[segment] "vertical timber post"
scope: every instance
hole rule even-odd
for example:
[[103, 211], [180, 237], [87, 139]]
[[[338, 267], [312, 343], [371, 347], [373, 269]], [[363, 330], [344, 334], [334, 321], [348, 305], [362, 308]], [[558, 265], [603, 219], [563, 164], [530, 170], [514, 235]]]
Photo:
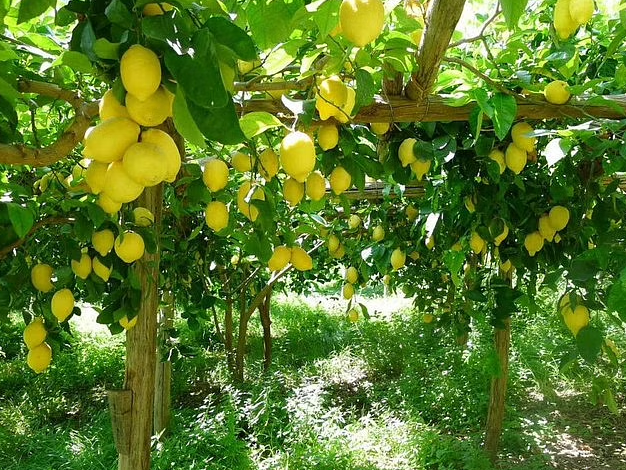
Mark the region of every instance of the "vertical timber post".
[[172, 291], [168, 289], [163, 293], [163, 303], [159, 311], [157, 360], [155, 374], [154, 423], [154, 434], [161, 437], [167, 433], [170, 425], [171, 413], [171, 362], [164, 358], [165, 349], [169, 332], [173, 325], [174, 307], [174, 297]]
[[[129, 454], [119, 454], [118, 470], [150, 470], [151, 455], [150, 457], [153, 417], [156, 358], [157, 316], [159, 304], [159, 296], [158, 292], [160, 249], [158, 245], [155, 254], [146, 253], [137, 264], [138, 271], [142, 287], [142, 301], [136, 325], [126, 333], [126, 367], [124, 389], [131, 391], [132, 397], [130, 416]], [[157, 243], [163, 203], [163, 191], [162, 184], [154, 187], [146, 188], [137, 203], [151, 211], [155, 217], [155, 226]]]

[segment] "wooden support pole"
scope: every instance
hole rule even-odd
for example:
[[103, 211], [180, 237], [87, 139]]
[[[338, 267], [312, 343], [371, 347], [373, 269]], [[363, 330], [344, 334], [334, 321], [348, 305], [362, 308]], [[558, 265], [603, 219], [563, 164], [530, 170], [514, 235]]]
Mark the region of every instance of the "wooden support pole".
[[173, 325], [174, 311], [174, 298], [173, 294], [170, 290], [166, 290], [163, 294], [163, 304], [159, 312], [157, 362], [155, 373], [155, 393], [154, 416], [154, 434], [161, 437], [167, 434], [170, 426], [171, 416], [171, 361], [164, 358], [167, 346], [167, 341], [169, 337], [169, 332]]
[[131, 418], [132, 398], [132, 392], [129, 390], [108, 390], [107, 394], [111, 418], [113, 437], [118, 454], [128, 455], [130, 451]]

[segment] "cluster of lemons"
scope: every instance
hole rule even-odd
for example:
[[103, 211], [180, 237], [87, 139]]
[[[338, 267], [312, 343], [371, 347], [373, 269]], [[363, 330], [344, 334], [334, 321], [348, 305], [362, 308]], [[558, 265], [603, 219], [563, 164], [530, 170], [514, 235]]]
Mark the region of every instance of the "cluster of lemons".
[[307, 271], [313, 268], [312, 258], [302, 247], [298, 246], [289, 247], [285, 245], [281, 245], [274, 248], [272, 255], [268, 262], [268, 267], [270, 271], [275, 272], [282, 271], [290, 262], [294, 268], [300, 271]]
[[47, 337], [47, 331], [44, 324], [43, 318], [37, 317], [30, 323], [26, 327], [23, 334], [24, 341], [28, 349], [27, 360], [28, 365], [35, 373], [41, 373], [49, 367], [52, 359], [52, 350], [49, 344], [45, 341]]
[[557, 34], [560, 39], [565, 40], [569, 38], [578, 28], [591, 20], [593, 16], [595, 8], [593, 0], [557, 0], [554, 11], [553, 22], [554, 27]]
[[559, 243], [561, 239], [558, 232], [562, 230], [567, 226], [570, 217], [569, 210], [565, 207], [558, 205], [551, 208], [549, 212], [540, 217], [538, 223], [538, 230], [528, 234], [525, 238], [524, 245], [530, 256], [532, 257], [543, 248], [545, 242], [552, 242]]
[[154, 127], [161, 125], [172, 113], [173, 96], [161, 83], [161, 65], [158, 57], [152, 50], [137, 44], [130, 47], [123, 55], [120, 62], [120, 76], [126, 93], [123, 105], [112, 89], [107, 91], [100, 100], [99, 113], [101, 122], [85, 133], [83, 156], [89, 160], [85, 173], [85, 179], [92, 193], [99, 195], [98, 203], [108, 214], [115, 214], [123, 204], [136, 200], [145, 188], [164, 182], [173, 182], [181, 166], [181, 157], [175, 142], [168, 133]]
[[590, 319], [590, 314], [588, 308], [581, 303], [581, 299], [574, 293], [566, 293], [561, 299], [558, 304], [559, 313], [561, 314], [566, 325], [575, 337], [576, 337], [581, 329], [589, 325]]
[[[403, 167], [410, 166], [418, 181], [422, 180], [425, 174], [427, 174], [431, 166], [431, 160], [422, 156], [416, 155], [415, 150], [416, 139], [412, 138], [408, 138], [403, 140], [398, 149], [398, 156]], [[371, 129], [374, 129], [373, 124]]]

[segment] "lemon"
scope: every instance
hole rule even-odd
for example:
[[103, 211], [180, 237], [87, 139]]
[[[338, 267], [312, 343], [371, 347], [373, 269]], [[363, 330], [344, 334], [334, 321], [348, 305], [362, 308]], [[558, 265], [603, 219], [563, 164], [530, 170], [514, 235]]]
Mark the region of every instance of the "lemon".
[[[269, 90], [267, 91], [267, 95], [272, 99], [278, 101], [280, 101], [283, 95], [287, 92], [287, 88], [282, 88], [284, 89]], [[285, 84], [285, 80], [282, 78], [273, 78], [275, 79], [271, 79], [269, 83], [278, 84]], [[286, 84], [285, 87], [287, 86]]]
[[570, 0], [569, 5], [569, 9], [570, 15], [573, 21], [579, 25], [583, 25], [590, 21], [593, 16], [595, 8], [593, 0]]
[[472, 196], [466, 196], [464, 199], [464, 204], [469, 213], [474, 213], [475, 211], [475, 206], [474, 201]]
[[521, 149], [525, 150], [527, 152], [532, 152], [535, 150], [537, 139], [531, 135], [535, 131], [528, 123], [524, 122], [520, 122], [512, 126], [511, 132], [511, 136], [514, 144]]
[[340, 242], [339, 238], [335, 235], [330, 235], [330, 236], [327, 241], [328, 249], [330, 253], [334, 253], [338, 250], [340, 246]]
[[397, 248], [392, 252], [390, 260], [392, 267], [394, 270], [398, 270], [404, 266], [406, 259], [406, 253], [399, 248]]
[[373, 122], [375, 123], [370, 123], [370, 128], [373, 133], [380, 136], [385, 134], [389, 131], [390, 127], [390, 123], [388, 122]]
[[340, 166], [336, 166], [332, 171], [329, 178], [330, 186], [332, 190], [335, 195], [340, 195], [351, 187], [352, 179], [351, 181], [351, 176], [344, 167]]
[[355, 229], [361, 225], [361, 219], [358, 215], [354, 214], [353, 214], [349, 217], [348, 222], [348, 227], [351, 229]]
[[53, 275], [54, 270], [51, 266], [47, 264], [39, 263], [32, 268], [31, 273], [31, 281], [34, 287], [39, 291], [45, 293], [49, 292], [53, 289], [53, 285], [51, 279]]
[[290, 261], [294, 268], [300, 271], [304, 271], [311, 270], [313, 266], [311, 257], [305, 250], [300, 247], [296, 246], [291, 249], [291, 256]]
[[344, 257], [346, 252], [345, 251], [345, 247], [344, 245], [340, 243], [338, 247], [335, 251], [330, 253], [332, 257], [336, 259], [340, 259]]
[[539, 218], [538, 227], [539, 232], [546, 241], [552, 242], [555, 235], [556, 231], [550, 223], [548, 214], [544, 214]]
[[561, 80], [555, 80], [546, 85], [543, 91], [545, 99], [550, 103], [559, 105], [564, 104], [568, 101], [571, 95], [569, 88], [567, 83]]
[[352, 284], [356, 284], [358, 280], [359, 276], [358, 270], [353, 266], [351, 266], [346, 269], [344, 274], [344, 278], [348, 283]]
[[167, 3], [148, 3], [143, 6], [142, 15], [145, 16], [157, 16], [162, 15], [166, 12], [170, 11], [174, 8], [171, 4]]
[[306, 190], [306, 194], [311, 200], [315, 201], [319, 201], [324, 197], [326, 190], [326, 182], [322, 173], [318, 171], [315, 171], [310, 173], [306, 180], [305, 188]]
[[573, 310], [569, 307], [564, 308], [562, 313], [566, 325], [575, 337], [583, 327], [588, 326], [590, 319], [589, 311], [587, 307], [583, 305], [578, 304]]
[[143, 238], [138, 233], [131, 231], [126, 231], [115, 238], [114, 247], [115, 252], [120, 259], [126, 263], [131, 263], [139, 259], [144, 255], [145, 249], [145, 244]]
[[235, 170], [242, 172], [247, 172], [251, 171], [254, 166], [255, 161], [253, 156], [244, 153], [240, 151], [234, 151], [231, 155], [231, 164]]
[[51, 310], [53, 314], [58, 320], [60, 322], [64, 322], [71, 314], [74, 308], [75, 302], [73, 293], [69, 289], [65, 288], [56, 292], [53, 296], [51, 302]]
[[148, 209], [144, 207], [137, 207], [133, 209], [133, 219], [136, 226], [142, 227], [146, 227], [151, 226], [154, 222], [155, 218], [153, 213]]
[[408, 138], [403, 140], [399, 147], [398, 151], [398, 155], [403, 167], [405, 167], [418, 160], [414, 152], [414, 146], [417, 141], [413, 138]]
[[568, 209], [562, 206], [554, 206], [549, 213], [549, 222], [553, 229], [558, 232], [562, 230], [568, 225], [569, 219], [570, 214]]
[[75, 275], [80, 278], [84, 280], [88, 277], [92, 270], [92, 261], [88, 254], [84, 253], [81, 256], [80, 260], [71, 260], [71, 268]]
[[206, 162], [203, 174], [203, 180], [208, 189], [212, 192], [216, 192], [222, 190], [227, 186], [229, 175], [229, 168], [225, 162], [217, 158], [211, 158]]
[[237, 202], [239, 211], [251, 221], [254, 222], [258, 217], [260, 210], [248, 201], [255, 199], [258, 200], [265, 200], [265, 194], [260, 186], [255, 187], [253, 191], [251, 181], [245, 181], [238, 191]]
[[[128, 174], [125, 167], [121, 161], [117, 161], [110, 164], [106, 174], [105, 185], [100, 195], [101, 199], [103, 195], [119, 203], [125, 203], [130, 202], [138, 198], [143, 191], [144, 187]], [[118, 207], [114, 212], [120, 209]]]
[[97, 256], [93, 258], [92, 265], [94, 274], [101, 278], [104, 282], [108, 281], [112, 272], [112, 266], [107, 266], [100, 261], [100, 260]]
[[511, 270], [513, 266], [511, 261], [509, 260], [511, 259], [507, 259], [504, 263], [500, 263], [500, 268], [502, 272], [506, 273]]
[[517, 147], [514, 143], [510, 143], [507, 147], [505, 154], [505, 159], [506, 165], [511, 171], [517, 175], [523, 170], [526, 164], [527, 160], [527, 155], [526, 151]]
[[536, 231], [529, 234], [525, 237], [524, 244], [525, 247], [531, 257], [535, 256], [535, 254], [543, 248], [544, 243], [544, 239], [538, 231]]
[[300, 131], [296, 131], [288, 134], [282, 139], [279, 152], [281, 165], [286, 173], [297, 181], [303, 183], [315, 167], [316, 159], [315, 146], [310, 136]]
[[270, 271], [280, 271], [285, 268], [290, 261], [292, 254], [291, 248], [283, 245], [275, 248], [269, 261], [268, 262], [268, 267]]
[[485, 241], [480, 236], [477, 232], [472, 232], [469, 243], [470, 247], [475, 254], [479, 254], [482, 252], [486, 245]]
[[339, 76], [334, 75], [325, 79], [319, 84], [317, 93], [315, 106], [319, 113], [321, 120], [326, 120], [337, 115], [342, 113], [341, 109], [345, 106], [348, 99], [348, 91], [346, 86]]
[[495, 246], [500, 246], [503, 241], [507, 238], [509, 233], [509, 229], [508, 225], [505, 224], [507, 223], [503, 223], [502, 230], [499, 234], [494, 237], [494, 242]]
[[353, 323], [357, 322], [359, 319], [359, 312], [355, 309], [350, 309], [348, 313], [348, 320]]
[[121, 117], [116, 117], [102, 122], [93, 128], [86, 136], [84, 140], [83, 156], [104, 163], [110, 163], [121, 159], [128, 148], [139, 140], [140, 129], [139, 125], [129, 118]]
[[97, 204], [108, 214], [113, 215], [117, 213], [121, 209], [122, 203], [117, 201], [112, 200], [108, 195], [104, 193], [100, 193], [98, 199]]
[[388, 285], [391, 283], [391, 276], [389, 274], [385, 274], [382, 279], [383, 283], [383, 284]]
[[23, 334], [23, 338], [26, 345], [29, 350], [30, 350], [38, 346], [44, 342], [47, 336], [47, 331], [44, 325], [43, 318], [41, 317], [36, 317], [32, 322], [28, 324], [24, 330]]
[[435, 246], [435, 240], [434, 235], [429, 235], [425, 240], [425, 245], [427, 249], [432, 250]]
[[497, 149], [494, 149], [489, 153], [488, 158], [498, 163], [500, 175], [504, 172], [507, 167], [505, 161], [505, 155], [501, 150]]
[[99, 162], [95, 160], [91, 160], [88, 165], [84, 173], [85, 179], [92, 193], [97, 195], [101, 192], [105, 184], [106, 174], [108, 167], [108, 163]]
[[356, 91], [350, 87], [346, 87], [347, 91], [347, 97], [346, 104], [343, 106], [336, 112], [335, 117], [340, 123], [345, 124], [349, 122], [351, 118], [354, 107], [356, 103]]
[[128, 118], [130, 117], [126, 108], [116, 97], [112, 89], [108, 89], [104, 94], [101, 99], [99, 103], [99, 115], [102, 121], [109, 119], [117, 117], [123, 117]]
[[406, 208], [405, 212], [409, 221], [411, 221], [411, 222], [416, 220], [419, 214], [419, 210], [412, 205], [408, 205]]
[[160, 147], [155, 144], [147, 142], [138, 142], [129, 147], [125, 153], [122, 161], [125, 172], [131, 178], [138, 184], [144, 187], [149, 187], [154, 186], [162, 182], [165, 176], [167, 168], [165, 161], [165, 156]]
[[340, 7], [340, 24], [343, 36], [358, 47], [362, 47], [368, 44], [377, 38], [381, 33], [384, 27], [385, 15], [383, 0], [343, 0]]
[[422, 180], [424, 175], [428, 173], [431, 165], [431, 160], [425, 159], [420, 158], [410, 164], [411, 169], [416, 175], [418, 181]]
[[270, 148], [266, 148], [259, 156], [259, 173], [265, 180], [269, 182], [278, 173], [279, 169], [279, 161], [278, 156], [274, 150]]
[[76, 182], [85, 177], [86, 170], [92, 160], [86, 159], [81, 159], [78, 163], [73, 166], [71, 177], [72, 175], [72, 181]]
[[217, 232], [221, 231], [228, 226], [229, 220], [229, 212], [227, 207], [225, 203], [221, 201], [211, 201], [207, 206], [205, 212], [205, 219], [208, 227]]
[[455, 242], [450, 249], [453, 251], [458, 252], [459, 252], [462, 250], [462, 246], [460, 242]]
[[147, 100], [150, 96], [156, 92], [160, 85], [161, 81], [161, 66], [158, 56], [151, 50], [136, 43], [128, 49], [123, 55], [120, 62], [120, 73], [123, 85], [127, 92], [135, 96], [141, 101]]
[[378, 225], [373, 229], [372, 236], [372, 241], [377, 242], [379, 242], [383, 240], [385, 236], [385, 232], [384, 228], [380, 225]]
[[283, 195], [286, 202], [292, 207], [296, 206], [300, 202], [304, 196], [304, 184], [297, 181], [294, 178], [290, 177], [284, 181], [283, 188]]
[[569, 38], [576, 30], [579, 25], [576, 22], [572, 17], [570, 11], [571, 0], [557, 0], [555, 5], [553, 21], [554, 27], [557, 34], [560, 39], [565, 40]]
[[431, 314], [424, 314], [422, 318], [422, 321], [427, 324], [428, 324], [432, 323], [435, 317]]
[[112, 231], [108, 229], [105, 229], [101, 231], [94, 232], [91, 239], [93, 248], [102, 256], [106, 256], [110, 252], [113, 247], [114, 243], [114, 235]]
[[354, 291], [355, 293], [354, 286], [350, 283], [345, 283], [342, 287], [342, 295], [344, 299], [349, 300], [354, 296]]
[[130, 321], [128, 318], [126, 315], [119, 320], [119, 324], [127, 331], [131, 329], [137, 324], [138, 316], [133, 317]]
[[51, 362], [52, 358], [52, 349], [48, 344], [44, 342], [29, 351], [27, 357], [27, 364], [33, 371], [37, 373], [41, 373], [45, 371], [49, 366]]
[[147, 129], [141, 133], [141, 140], [142, 142], [156, 145], [161, 151], [164, 157], [165, 175], [162, 181], [173, 182], [176, 178], [181, 166], [181, 156], [178, 148], [172, 137], [167, 133], [159, 129]]
[[323, 151], [329, 150], [336, 147], [339, 141], [339, 132], [337, 126], [333, 124], [323, 124], [318, 130], [318, 143], [320, 147]]

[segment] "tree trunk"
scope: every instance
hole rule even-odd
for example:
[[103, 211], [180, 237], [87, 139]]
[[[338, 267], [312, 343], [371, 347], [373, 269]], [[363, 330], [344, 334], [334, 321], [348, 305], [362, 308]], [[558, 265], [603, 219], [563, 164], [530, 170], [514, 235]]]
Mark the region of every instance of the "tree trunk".
[[[130, 414], [129, 454], [119, 454], [118, 470], [149, 470], [153, 417], [156, 357], [157, 317], [159, 302], [158, 288], [160, 252], [158, 247], [155, 254], [146, 253], [137, 265], [143, 293], [137, 324], [126, 333], [126, 367], [124, 388], [132, 392], [132, 400]], [[161, 218], [163, 199], [162, 184], [145, 190], [137, 203], [155, 214], [155, 229], [157, 233], [155, 239], [159, 241], [158, 230]]]
[[271, 325], [270, 309], [272, 292], [270, 289], [263, 303], [259, 309], [263, 331], [264, 357], [264, 371], [268, 371], [271, 365], [272, 357], [272, 348]]
[[234, 375], [235, 371], [235, 367], [233, 347], [233, 338], [234, 334], [233, 329], [233, 301], [231, 297], [226, 298], [226, 305], [224, 321], [224, 341], [225, 349], [229, 371]]
[[157, 362], [155, 374], [155, 393], [154, 416], [154, 434], [158, 436], [163, 436], [167, 434], [170, 426], [171, 414], [171, 362], [164, 358], [168, 348], [167, 341], [169, 337], [169, 330], [173, 327], [174, 307], [174, 300], [173, 293], [168, 289], [163, 295], [163, 305], [160, 311], [159, 318], [159, 328], [157, 358]]
[[240, 313], [239, 327], [237, 344], [235, 362], [235, 380], [242, 383], [244, 379], [244, 365], [248, 323], [251, 315], [255, 310], [241, 310]]
[[505, 401], [509, 368], [510, 329], [511, 319], [503, 320], [504, 328], [495, 330], [495, 346], [500, 368], [500, 373], [492, 378], [487, 423], [485, 442], [485, 449], [492, 463], [496, 462], [499, 443], [503, 425], [505, 406]]

